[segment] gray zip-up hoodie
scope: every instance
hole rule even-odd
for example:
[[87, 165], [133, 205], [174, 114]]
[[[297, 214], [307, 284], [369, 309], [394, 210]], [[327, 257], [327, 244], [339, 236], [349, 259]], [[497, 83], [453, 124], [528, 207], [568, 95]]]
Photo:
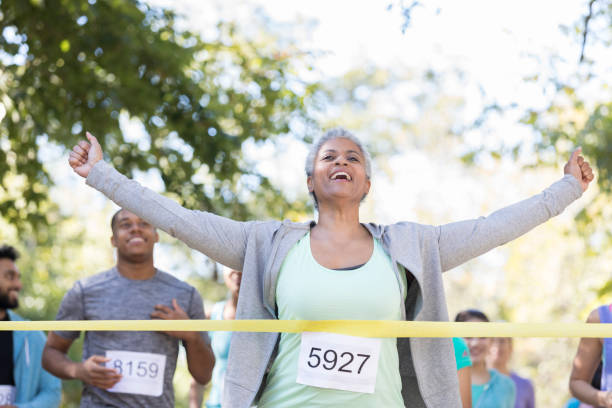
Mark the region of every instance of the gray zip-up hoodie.
[[[243, 271], [240, 294], [236, 314], [236, 319], [275, 319], [275, 292], [278, 273], [287, 253], [309, 230], [311, 223], [295, 223], [290, 221], [240, 222], [205, 212], [189, 210], [125, 177], [101, 160], [92, 168], [86, 183], [99, 190], [116, 203], [222, 264]], [[395, 265], [399, 263], [414, 276], [406, 289], [398, 275], [398, 284], [406, 298], [405, 304], [399, 306], [405, 320], [434, 321], [448, 321], [448, 316], [441, 273], [519, 236], [559, 213], [583, 193], [579, 183], [572, 175], [566, 175], [540, 194], [497, 211], [486, 217], [439, 226], [430, 226], [407, 222], [388, 225], [364, 224], [370, 233], [379, 240]], [[403, 396], [406, 407], [461, 408], [451, 339], [417, 338], [397, 338]], [[224, 390], [223, 407], [245, 408], [251, 405], [263, 384], [264, 375], [273, 358], [278, 333], [237, 333], [232, 336]]]

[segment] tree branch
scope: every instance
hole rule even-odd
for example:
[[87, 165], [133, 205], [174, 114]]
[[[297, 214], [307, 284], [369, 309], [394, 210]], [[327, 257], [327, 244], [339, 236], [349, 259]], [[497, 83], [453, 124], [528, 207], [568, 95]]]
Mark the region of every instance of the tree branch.
[[596, 0], [591, 0], [589, 1], [588, 10], [588, 14], [585, 16], [584, 25], [583, 39], [582, 43], [580, 56], [579, 63], [582, 63], [584, 60], [585, 53], [585, 48], [588, 32], [588, 26], [589, 22], [592, 17], [593, 13], [592, 7]]

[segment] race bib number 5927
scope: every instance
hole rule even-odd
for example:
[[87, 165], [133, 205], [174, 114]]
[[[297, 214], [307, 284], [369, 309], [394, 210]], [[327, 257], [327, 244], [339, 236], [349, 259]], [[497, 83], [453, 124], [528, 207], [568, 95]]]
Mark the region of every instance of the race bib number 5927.
[[298, 372], [296, 382], [305, 385], [364, 393], [373, 393], [375, 388], [377, 371], [381, 345], [381, 339], [364, 338], [335, 334], [302, 332], [300, 351], [298, 362]]

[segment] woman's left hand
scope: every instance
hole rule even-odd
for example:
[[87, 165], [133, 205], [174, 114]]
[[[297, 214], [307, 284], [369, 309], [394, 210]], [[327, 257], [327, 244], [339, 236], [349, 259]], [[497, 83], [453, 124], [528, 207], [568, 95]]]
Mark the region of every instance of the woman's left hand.
[[582, 149], [579, 147], [572, 153], [568, 161], [564, 167], [564, 174], [570, 174], [576, 178], [580, 183], [582, 187], [583, 191], [586, 191], [590, 183], [594, 178], [593, 170], [580, 154]]

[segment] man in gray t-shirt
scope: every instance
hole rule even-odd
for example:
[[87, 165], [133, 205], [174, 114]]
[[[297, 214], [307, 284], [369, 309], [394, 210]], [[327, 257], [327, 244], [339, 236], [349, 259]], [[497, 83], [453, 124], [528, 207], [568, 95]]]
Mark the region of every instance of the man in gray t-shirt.
[[[72, 343], [81, 333], [72, 331], [50, 331], [43, 355], [43, 366], [54, 375], [66, 379], [80, 379], [84, 384], [81, 407], [174, 407], [174, 396], [172, 382], [177, 360], [179, 339], [185, 346], [189, 371], [198, 382], [205, 383], [209, 381], [214, 363], [214, 358], [207, 334], [203, 332], [167, 332], [95, 331], [85, 332], [82, 361], [78, 363], [71, 361], [66, 354]], [[121, 209], [113, 217], [111, 224], [113, 234], [110, 242], [117, 248], [117, 265], [109, 270], [76, 282], [72, 289], [65, 295], [57, 315], [57, 320], [142, 320], [151, 318], [164, 319], [205, 319], [202, 298], [193, 287], [153, 267], [153, 248], [158, 239], [157, 233], [152, 226], [132, 213]]]

